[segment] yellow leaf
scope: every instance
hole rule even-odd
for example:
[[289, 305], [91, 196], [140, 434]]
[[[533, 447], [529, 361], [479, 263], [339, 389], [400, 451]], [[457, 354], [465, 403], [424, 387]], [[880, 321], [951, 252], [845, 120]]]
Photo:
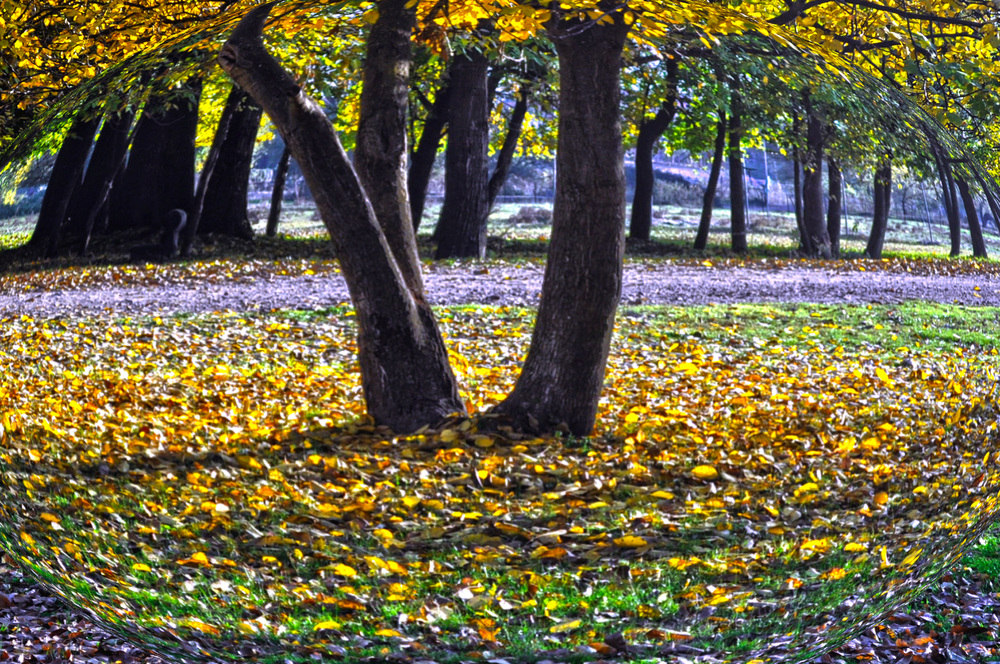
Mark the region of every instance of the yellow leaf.
[[314, 625], [313, 630], [316, 631], [330, 629], [338, 629], [341, 627], [341, 623], [333, 620], [329, 620], [320, 622]]
[[384, 628], [376, 631], [375, 633], [377, 636], [390, 637], [402, 637], [404, 634], [392, 629]]
[[887, 493], [883, 491], [881, 491], [874, 494], [873, 501], [877, 506], [883, 506], [887, 504], [889, 500], [889, 497]]
[[556, 634], [569, 632], [581, 627], [581, 620], [572, 620], [574, 621], [565, 622], [554, 625], [549, 629], [550, 633]]
[[196, 619], [191, 618], [179, 621], [180, 625], [196, 629], [202, 632], [214, 635], [220, 634], [220, 630], [212, 625], [208, 624]]
[[627, 548], [638, 548], [646, 546], [647, 542], [644, 538], [637, 536], [625, 536], [614, 539], [614, 544], [620, 547]]
[[357, 571], [353, 568], [345, 564], [340, 563], [335, 566], [332, 570], [334, 574], [348, 578], [351, 578], [357, 575]]
[[147, 565], [142, 563], [134, 563], [131, 570], [139, 572], [151, 572], [151, 568]]
[[719, 475], [715, 467], [708, 465], [699, 465], [694, 467], [691, 471], [692, 474], [695, 478], [703, 480], [715, 480]]

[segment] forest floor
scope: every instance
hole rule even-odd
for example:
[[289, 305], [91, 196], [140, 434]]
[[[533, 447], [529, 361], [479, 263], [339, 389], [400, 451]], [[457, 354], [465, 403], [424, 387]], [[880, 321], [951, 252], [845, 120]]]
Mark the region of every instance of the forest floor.
[[[957, 262], [945, 268], [921, 261], [808, 262], [769, 259], [746, 261], [740, 260], [629, 261], [625, 269], [622, 305], [686, 305], [753, 302], [862, 304], [891, 304], [914, 300], [964, 305], [1000, 306], [1000, 271], [996, 263]], [[12, 317], [148, 316], [218, 311], [267, 311], [277, 309], [323, 309], [348, 303], [347, 289], [334, 264], [328, 261], [297, 263], [292, 266], [264, 263], [236, 268], [236, 263], [222, 262], [191, 272], [172, 266], [73, 268], [58, 274], [30, 273], [0, 277], [0, 320]], [[888, 623], [870, 630], [819, 661], [925, 662], [930, 661], [992, 661], [1000, 634], [1000, 599], [976, 576], [966, 573], [948, 576], [918, 603], [892, 615]], [[41, 662], [158, 662], [162, 660], [95, 626], [84, 613], [66, 606], [17, 571], [10, 561], [0, 567], [0, 661]], [[521, 262], [459, 263], [427, 266], [425, 277], [430, 301], [440, 305], [476, 304], [531, 306], [538, 304], [544, 264], [528, 258]], [[724, 653], [677, 652], [691, 662], [720, 662]], [[941, 613], [955, 617], [942, 627]], [[974, 636], [978, 642], [971, 650], [967, 641]]]

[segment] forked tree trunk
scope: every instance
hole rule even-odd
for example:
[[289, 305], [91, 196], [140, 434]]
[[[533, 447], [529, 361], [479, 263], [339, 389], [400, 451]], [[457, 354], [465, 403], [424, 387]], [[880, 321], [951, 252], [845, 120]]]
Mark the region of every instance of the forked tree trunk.
[[106, 209], [106, 204], [113, 180], [122, 167], [127, 153], [131, 127], [134, 119], [134, 112], [129, 108], [108, 115], [105, 119], [81, 184], [74, 193], [66, 213], [67, 237], [82, 255], [87, 252], [98, 220]]
[[592, 431], [603, 383], [614, 318], [621, 291], [625, 217], [625, 184], [619, 102], [621, 56], [627, 29], [619, 15], [613, 22], [554, 29], [551, 33], [558, 53], [560, 77], [556, 192], [551, 236], [540, 304], [528, 354], [514, 390], [495, 410], [518, 426], [548, 431], [562, 426], [575, 435], [587, 435]]
[[967, 181], [963, 178], [956, 177], [955, 181], [962, 200], [966, 215], [967, 222], [969, 226], [971, 243], [973, 248], [973, 256], [987, 258], [987, 249], [974, 199], [972, 195]]
[[803, 201], [802, 228], [804, 235], [801, 242], [807, 250], [807, 256], [829, 258], [831, 254], [830, 241], [824, 211], [824, 198], [822, 173], [824, 145], [823, 124], [819, 117], [810, 109], [807, 121], [807, 149], [803, 172], [802, 197]]
[[101, 122], [100, 115], [92, 116], [82, 113], [73, 122], [58, 152], [50, 175], [34, 230], [27, 246], [30, 250], [51, 257], [58, 252], [62, 227], [72, 196], [81, 183], [87, 157], [94, 142], [94, 137]]
[[670, 125], [676, 113], [677, 91], [677, 80], [679, 65], [679, 58], [675, 57], [668, 60], [667, 83], [667, 95], [652, 118], [644, 118], [639, 125], [635, 151], [635, 189], [632, 204], [628, 235], [631, 239], [647, 241], [651, 238], [653, 196], [655, 181], [653, 162], [656, 147], [661, 137]]
[[[262, 106], [283, 137], [304, 174], [330, 236], [357, 313], [359, 357], [363, 389], [369, 413], [377, 422], [399, 431], [412, 431], [453, 413], [465, 411], [434, 316], [419, 286], [403, 274], [420, 274], [415, 251], [390, 249], [387, 233], [413, 232], [407, 216], [405, 228], [380, 221], [333, 127], [318, 104], [305, 94], [293, 77], [266, 51], [260, 34], [273, 3], [254, 8], [241, 21], [220, 52], [219, 64]], [[405, 0], [384, 0], [378, 4], [379, 17], [368, 39], [372, 40], [365, 65], [365, 84], [376, 75], [396, 72], [402, 80], [409, 64], [409, 31], [402, 25], [413, 18]], [[382, 136], [389, 145], [405, 147], [405, 127], [394, 82], [370, 87], [367, 94], [386, 97], [367, 100], [384, 123], [379, 131], [369, 125], [372, 137]], [[368, 174], [396, 183], [398, 200], [406, 204], [404, 173], [393, 159], [367, 161]], [[404, 248], [409, 241], [396, 237], [393, 245]]]
[[428, 187], [438, 152], [448, 121], [448, 108], [450, 104], [451, 88], [446, 78], [444, 79], [426, 116], [419, 140], [413, 152], [407, 180], [414, 230], [418, 229], [422, 220]]
[[283, 149], [275, 172], [268, 216], [265, 233], [267, 237], [275, 237], [277, 232], [285, 186], [291, 155], [287, 145]]
[[724, 155], [727, 135], [727, 119], [725, 113], [720, 113], [710, 171], [703, 198], [703, 206], [694, 246], [695, 250], [702, 251], [706, 249], [708, 240], [718, 183], [721, 171], [721, 167]]
[[840, 242], [843, 208], [842, 194], [843, 188], [843, 177], [839, 162], [833, 157], [828, 157], [827, 161], [828, 173], [828, 196], [827, 219], [827, 230], [830, 240], [831, 256], [840, 257]]
[[734, 87], [731, 93], [730, 114], [728, 130], [729, 134], [728, 156], [729, 166], [730, 191], [731, 229], [731, 248], [734, 253], [742, 254], [747, 252], [748, 247], [747, 242], [746, 195], [742, 149], [741, 145], [744, 132], [742, 121], [743, 103], [739, 91]]
[[875, 172], [873, 191], [874, 195], [874, 210], [872, 226], [865, 253], [870, 258], [877, 259], [881, 258], [888, 222], [891, 199], [891, 161], [887, 158], [880, 162]]
[[489, 95], [488, 84], [489, 62], [483, 53], [472, 50], [465, 54], [456, 56], [450, 67], [450, 81], [452, 87], [447, 147], [446, 145], [445, 195], [435, 236], [438, 243], [435, 258], [440, 259], [460, 257], [481, 258], [485, 256], [489, 207], [488, 185], [489, 181], [488, 146], [489, 142]]
[[218, 159], [211, 173], [199, 217], [198, 233], [212, 233], [247, 239], [254, 237], [247, 209], [247, 200], [253, 153], [262, 114], [262, 108], [244, 93], [237, 85], [233, 87], [226, 104], [227, 108], [233, 108], [224, 140], [221, 145]]

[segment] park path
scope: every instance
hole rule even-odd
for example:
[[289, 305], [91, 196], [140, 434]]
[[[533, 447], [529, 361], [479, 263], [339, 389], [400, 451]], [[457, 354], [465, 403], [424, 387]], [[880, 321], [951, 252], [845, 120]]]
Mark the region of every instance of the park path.
[[[913, 300], [960, 304], [1000, 306], [1000, 276], [991, 273], [946, 275], [850, 269], [758, 264], [748, 267], [687, 265], [659, 261], [647, 263], [629, 262], [625, 268], [622, 305], [658, 304], [681, 305], [751, 302], [853, 304], [878, 303], [890, 304]], [[12, 289], [0, 294], [0, 316], [21, 315], [61, 316], [95, 314], [139, 315], [230, 310], [316, 309], [348, 303], [347, 287], [338, 273], [308, 275], [259, 277], [230, 281], [187, 280], [170, 284], [18, 292]], [[429, 300], [434, 304], [454, 304], [535, 305], [540, 297], [543, 265], [528, 263], [513, 266], [502, 264], [431, 266], [424, 271]]]

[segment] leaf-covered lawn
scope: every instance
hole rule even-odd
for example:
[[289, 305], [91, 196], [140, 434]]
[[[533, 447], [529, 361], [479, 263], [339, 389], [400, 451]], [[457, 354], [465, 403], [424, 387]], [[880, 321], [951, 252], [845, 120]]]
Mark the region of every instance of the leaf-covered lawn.
[[[991, 345], [950, 345], [930, 333], [946, 321], [987, 327], [998, 311], [914, 305], [908, 308], [731, 308], [625, 310], [619, 321], [597, 435], [586, 439], [486, 433], [490, 421], [456, 419], [441, 429], [398, 438], [364, 423], [349, 311], [125, 320], [7, 319], [0, 326], [5, 545], [65, 594], [153, 642], [183, 640], [190, 660], [197, 649], [247, 658], [403, 652], [416, 658], [449, 651], [502, 653], [522, 658], [555, 647], [608, 656], [628, 643], [633, 653], [715, 650], [739, 658], [784, 633], [823, 640], [876, 614], [955, 561], [961, 545], [977, 539], [972, 524], [995, 504], [997, 349]], [[439, 311], [470, 410], [483, 411], [509, 391], [531, 332], [532, 312], [507, 308], [467, 307]]]

